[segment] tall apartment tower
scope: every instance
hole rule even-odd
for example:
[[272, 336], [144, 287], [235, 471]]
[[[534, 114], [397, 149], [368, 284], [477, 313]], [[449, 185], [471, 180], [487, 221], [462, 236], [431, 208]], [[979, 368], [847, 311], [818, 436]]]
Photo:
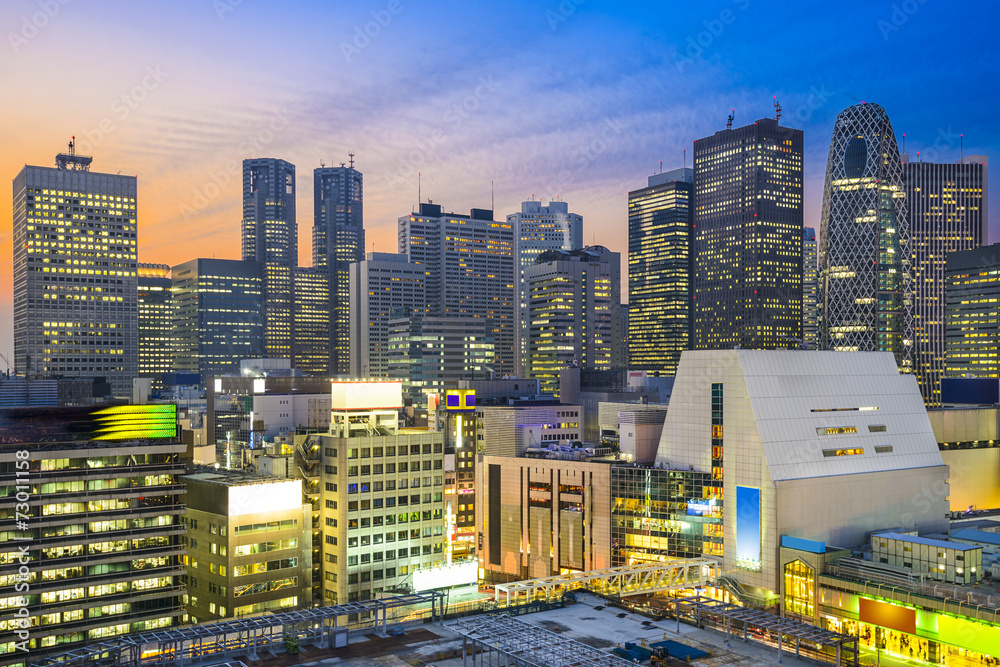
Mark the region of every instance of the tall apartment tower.
[[945, 377], [962, 377], [969, 375], [984, 378], [1000, 378], [1000, 320], [997, 316], [997, 305], [1000, 301], [1000, 243], [964, 251], [959, 251], [949, 254], [946, 265], [946, 311], [945, 318], [946, 358]]
[[819, 338], [818, 333], [818, 296], [819, 292], [818, 283], [818, 262], [816, 233], [814, 228], [806, 227], [803, 231], [803, 276], [802, 317], [802, 338], [803, 346], [808, 349], [818, 349]]
[[139, 339], [138, 377], [154, 378], [153, 386], [159, 388], [161, 384], [160, 376], [173, 370], [173, 305], [170, 272], [171, 266], [164, 264], [147, 264], [139, 263], [137, 267], [138, 293], [138, 317]]
[[323, 167], [314, 170], [313, 266], [327, 270], [329, 274], [330, 322], [330, 374], [347, 374], [350, 370], [349, 264], [365, 260], [365, 231], [363, 225], [363, 176], [354, 166], [353, 153], [349, 166]]
[[410, 262], [404, 254], [368, 253], [365, 260], [350, 264], [350, 365], [349, 372], [353, 378], [388, 378], [388, 341], [390, 320], [423, 314], [426, 307], [424, 267]]
[[833, 132], [827, 166], [818, 253], [821, 291], [821, 346], [825, 349], [844, 351], [892, 351], [902, 372], [912, 369], [912, 276], [909, 223], [898, 147], [887, 113], [878, 104], [862, 103], [846, 109], [839, 114]]
[[720, 131], [694, 142], [694, 323], [692, 349], [750, 348], [765, 349], [795, 347], [802, 334], [803, 131], [782, 126], [774, 119], [761, 119], [748, 126]]
[[571, 366], [578, 366], [585, 370], [609, 370], [622, 367], [624, 362], [620, 310], [620, 254], [598, 245], [574, 251], [550, 250], [538, 256], [535, 265], [526, 268], [524, 282], [528, 296], [527, 317], [530, 322], [527, 345], [527, 363], [530, 376], [539, 380], [542, 392], [555, 395], [559, 394], [559, 370]]
[[488, 335], [492, 335], [497, 352], [497, 375], [516, 374], [515, 362], [516, 294], [515, 236], [512, 223], [494, 221], [492, 210], [472, 209], [468, 216], [442, 212], [441, 205], [421, 202], [419, 212], [398, 218], [399, 252], [407, 255], [410, 261], [424, 266], [426, 296], [429, 315], [439, 317], [470, 317], [486, 320]]
[[518, 373], [523, 377], [527, 376], [527, 361], [525, 355], [527, 332], [527, 321], [525, 316], [527, 307], [527, 297], [524, 287], [524, 274], [527, 267], [533, 265], [538, 256], [549, 250], [572, 250], [583, 248], [583, 216], [568, 211], [568, 203], [560, 201], [552, 201], [547, 205], [533, 200], [522, 202], [521, 211], [507, 216], [507, 221], [515, 231], [515, 255], [518, 268], [516, 291], [518, 298], [518, 320], [519, 326], [515, 329]]
[[256, 158], [243, 160], [243, 217], [242, 228], [243, 260], [259, 262], [263, 268], [265, 308], [264, 352], [267, 357], [291, 358], [293, 340], [294, 278], [298, 255], [295, 198], [295, 167], [290, 163], [276, 158]]
[[92, 157], [77, 155], [72, 141], [68, 153], [56, 155], [56, 167], [24, 166], [13, 181], [13, 230], [14, 362], [16, 371], [30, 376], [106, 377], [116, 395], [131, 395], [132, 381], [138, 370], [137, 241], [136, 177], [90, 172]]
[[691, 342], [693, 281], [692, 224], [693, 185], [694, 169], [683, 168], [649, 176], [647, 187], [629, 193], [628, 202], [629, 243], [628, 268], [628, 364], [631, 369], [646, 371], [650, 376], [670, 376], [675, 374], [682, 350], [688, 350]]
[[948, 164], [910, 162], [906, 154], [902, 155], [902, 173], [909, 216], [914, 284], [913, 323], [913, 366], [926, 406], [941, 405], [940, 382], [945, 373], [946, 355], [946, 263], [952, 252], [977, 248], [987, 242], [987, 185], [988, 161], [986, 156], [968, 156], [958, 163]]
[[176, 266], [171, 270], [174, 301], [174, 370], [200, 374], [203, 378], [239, 371], [239, 360], [263, 357], [265, 331], [263, 293], [263, 269], [257, 262], [200, 258]]

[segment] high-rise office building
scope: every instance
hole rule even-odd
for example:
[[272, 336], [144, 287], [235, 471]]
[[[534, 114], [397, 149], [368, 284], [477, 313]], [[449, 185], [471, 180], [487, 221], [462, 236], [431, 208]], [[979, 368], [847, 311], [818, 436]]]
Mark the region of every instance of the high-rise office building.
[[174, 301], [174, 370], [200, 374], [203, 378], [239, 371], [239, 360], [262, 357], [264, 352], [264, 337], [263, 270], [258, 262], [200, 258], [176, 266], [171, 270]]
[[129, 395], [138, 369], [136, 177], [90, 172], [91, 157], [77, 155], [72, 141], [68, 153], [56, 156], [56, 167], [25, 166], [13, 180], [13, 236], [14, 362], [16, 371], [30, 376], [106, 377], [116, 395]]
[[330, 374], [330, 302], [329, 275], [327, 269], [311, 267], [296, 267], [294, 274], [294, 329], [292, 358], [292, 366], [306, 373], [321, 375]]
[[542, 392], [555, 395], [559, 394], [559, 370], [571, 366], [578, 366], [586, 370], [607, 370], [624, 367], [620, 309], [620, 254], [598, 245], [577, 250], [550, 250], [538, 256], [535, 264], [524, 269], [524, 284], [527, 297], [527, 318], [529, 322], [527, 346], [527, 367], [530, 377], [539, 379]]
[[843, 110], [837, 117], [828, 157], [818, 253], [821, 291], [821, 346], [825, 349], [844, 351], [892, 351], [903, 371], [912, 370], [912, 297], [909, 220], [907, 212], [898, 147], [888, 116], [881, 105], [862, 103]]
[[507, 215], [507, 221], [515, 231], [515, 254], [518, 270], [515, 290], [518, 297], [518, 326], [515, 331], [518, 358], [516, 365], [520, 376], [527, 376], [527, 360], [525, 353], [527, 334], [527, 295], [524, 289], [524, 273], [527, 267], [533, 265], [540, 254], [549, 250], [572, 250], [583, 248], [583, 216], [568, 211], [568, 203], [560, 201], [552, 201], [546, 206], [540, 201], [531, 200], [522, 203], [520, 212]]
[[243, 211], [242, 234], [243, 260], [258, 262], [262, 266], [265, 308], [264, 352], [269, 357], [291, 358], [293, 345], [294, 275], [298, 260], [296, 211], [295, 204], [295, 166], [283, 160], [272, 158], [257, 158], [243, 160]]
[[424, 267], [410, 262], [404, 254], [368, 253], [365, 260], [350, 264], [350, 375], [355, 378], [388, 378], [388, 337], [390, 320], [423, 314], [427, 304], [424, 286]]
[[808, 349], [818, 349], [818, 297], [819, 293], [818, 278], [818, 262], [816, 233], [814, 228], [806, 227], [803, 231], [803, 265], [802, 338], [803, 346]]
[[997, 305], [1000, 301], [1000, 243], [968, 250], [948, 254], [946, 268], [946, 294], [945, 335], [946, 343], [945, 376], [950, 377], [962, 377], [969, 375], [985, 378], [1000, 377], [1000, 319]]
[[139, 263], [137, 267], [138, 295], [138, 318], [139, 342], [138, 377], [153, 378], [153, 386], [158, 388], [162, 387], [160, 376], [173, 370], [173, 307], [170, 272], [170, 266], [165, 264], [147, 264]]
[[[158, 405], [24, 408], [0, 410], [0, 432], [4, 433], [0, 454], [0, 512], [10, 517], [0, 548], [0, 576], [8, 584], [1, 600], [6, 613], [0, 632], [0, 665], [22, 664], [88, 646], [120, 636], [174, 627], [184, 614], [183, 599], [183, 488], [177, 478], [186, 471], [180, 459], [186, 447], [179, 437], [176, 405]], [[19, 505], [18, 492], [30, 494], [26, 510]], [[14, 614], [22, 608], [23, 624]], [[16, 648], [24, 640], [26, 652]]]
[[987, 241], [987, 213], [986, 202], [988, 161], [986, 156], [968, 156], [959, 163], [944, 164], [910, 162], [905, 154], [902, 159], [902, 174], [909, 217], [914, 285], [913, 320], [913, 366], [925, 403], [929, 406], [939, 406], [941, 402], [940, 383], [945, 371], [946, 341], [946, 263], [951, 253], [979, 247]]
[[749, 126], [721, 131], [694, 142], [694, 323], [692, 345], [694, 349], [742, 348], [759, 349], [795, 347], [801, 337], [802, 309], [803, 131], [782, 126], [774, 119], [761, 119]]
[[628, 278], [628, 366], [655, 376], [674, 375], [682, 350], [688, 349], [691, 342], [693, 279], [692, 231], [693, 169], [685, 168], [649, 176], [647, 187], [630, 192], [628, 200], [629, 231]]
[[350, 166], [322, 167], [314, 170], [313, 266], [328, 269], [330, 285], [330, 374], [344, 374], [350, 372], [350, 358], [349, 265], [365, 259], [365, 231], [363, 225], [363, 176], [354, 166], [352, 153]]
[[410, 261], [425, 266], [425, 287], [429, 315], [439, 317], [470, 317], [484, 320], [488, 336], [492, 336], [496, 349], [497, 375], [515, 374], [516, 278], [514, 229], [512, 223], [495, 221], [491, 210], [473, 209], [469, 216], [443, 212], [440, 205], [421, 203], [419, 212], [398, 218], [399, 252], [407, 255]]

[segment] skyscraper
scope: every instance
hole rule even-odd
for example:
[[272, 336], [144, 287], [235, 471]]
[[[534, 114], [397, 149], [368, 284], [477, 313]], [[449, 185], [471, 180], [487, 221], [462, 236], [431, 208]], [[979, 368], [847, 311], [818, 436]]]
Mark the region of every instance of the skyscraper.
[[153, 386], [159, 389], [162, 385], [160, 379], [163, 374], [171, 372], [173, 363], [173, 306], [170, 273], [170, 266], [165, 264], [147, 264], [139, 263], [137, 267], [138, 279], [138, 316], [139, 342], [138, 377], [154, 378]]
[[136, 177], [90, 172], [91, 157], [77, 155], [72, 141], [68, 153], [56, 156], [56, 168], [25, 166], [13, 180], [13, 223], [14, 349], [16, 370], [29, 376], [106, 377], [116, 395], [129, 395], [138, 369]]
[[440, 205], [421, 202], [419, 212], [398, 218], [399, 252], [408, 255], [409, 260], [425, 267], [425, 287], [429, 315], [439, 317], [471, 317], [485, 320], [487, 335], [492, 337], [497, 350], [495, 371], [498, 375], [515, 374], [516, 272], [514, 253], [515, 244], [513, 224], [495, 221], [491, 210], [472, 209], [470, 216], [442, 212]]
[[827, 166], [821, 222], [819, 253], [821, 300], [821, 346], [840, 351], [892, 351], [902, 371], [912, 370], [912, 340], [910, 234], [899, 152], [890, 121], [884, 109], [877, 104], [861, 103], [839, 113], [833, 132]]
[[258, 262], [201, 258], [184, 263], [172, 268], [172, 287], [174, 298], [174, 369], [207, 377], [238, 371], [240, 360], [264, 356], [264, 342], [263, 270]]
[[295, 167], [287, 161], [273, 158], [257, 158], [243, 160], [243, 220], [242, 227], [243, 259], [261, 263], [263, 269], [265, 309], [264, 352], [267, 357], [291, 358], [293, 341], [294, 273], [297, 266], [297, 230], [295, 200]]
[[693, 279], [692, 231], [693, 169], [685, 168], [649, 176], [647, 187], [628, 193], [629, 238], [628, 273], [629, 314], [628, 325], [629, 367], [656, 376], [674, 375], [682, 350], [688, 349], [691, 341]]
[[817, 242], [815, 229], [807, 226], [803, 231], [803, 290], [802, 339], [804, 346], [809, 349], [818, 349], [818, 271]]
[[766, 349], [794, 347], [801, 336], [802, 314], [803, 131], [781, 126], [775, 119], [761, 119], [749, 126], [721, 131], [694, 142], [694, 324], [692, 349], [736, 348]]
[[550, 250], [538, 256], [536, 263], [525, 270], [524, 283], [528, 297], [527, 316], [529, 323], [527, 347], [527, 367], [530, 377], [539, 379], [542, 392], [558, 395], [560, 369], [575, 365], [587, 370], [609, 370], [622, 367], [624, 362], [620, 310], [620, 254], [598, 245], [572, 251]]
[[330, 303], [329, 274], [325, 268], [307, 267], [296, 267], [294, 274], [294, 328], [292, 366], [306, 373], [320, 375], [330, 375]]
[[313, 267], [328, 269], [329, 277], [330, 307], [330, 374], [347, 374], [350, 368], [349, 295], [349, 264], [365, 260], [365, 231], [363, 225], [363, 180], [361, 172], [354, 168], [353, 153], [349, 166], [323, 167], [314, 170]]
[[424, 286], [424, 267], [410, 262], [404, 254], [368, 253], [365, 260], [350, 264], [350, 375], [355, 378], [388, 378], [388, 340], [390, 320], [424, 314], [427, 303]]
[[583, 223], [582, 216], [568, 211], [568, 203], [560, 201], [552, 201], [545, 207], [539, 200], [522, 202], [521, 211], [507, 216], [507, 221], [515, 231], [515, 254], [518, 270], [515, 290], [518, 297], [518, 326], [515, 330], [518, 359], [516, 363], [519, 375], [525, 376], [528, 363], [524, 353], [527, 335], [527, 321], [526, 317], [527, 299], [523, 281], [526, 268], [534, 264], [539, 255], [549, 250], [572, 250], [583, 248]]
[[959, 251], [949, 254], [946, 265], [946, 377], [962, 377], [969, 375], [984, 378], [1000, 378], [1000, 319], [997, 314], [1000, 301], [1000, 243], [964, 251]]
[[987, 156], [970, 156], [955, 164], [913, 163], [904, 154], [902, 168], [910, 228], [914, 283], [913, 324], [913, 366], [926, 406], [941, 405], [940, 381], [945, 371], [946, 341], [946, 263], [952, 252], [976, 248], [987, 242]]

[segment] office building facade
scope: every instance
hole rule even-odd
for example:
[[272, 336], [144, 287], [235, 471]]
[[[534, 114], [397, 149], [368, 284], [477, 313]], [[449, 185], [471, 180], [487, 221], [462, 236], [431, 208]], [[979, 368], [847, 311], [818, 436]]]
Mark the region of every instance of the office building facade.
[[13, 307], [14, 363], [16, 371], [31, 377], [107, 377], [116, 395], [129, 395], [138, 370], [138, 335], [136, 177], [90, 172], [91, 158], [77, 155], [71, 142], [69, 153], [57, 155], [56, 168], [25, 166], [13, 180]]
[[[0, 456], [1, 513], [9, 519], [0, 550], [0, 578], [6, 586], [2, 604], [7, 613], [0, 625], [0, 664], [13, 664], [99, 643], [124, 635], [173, 627], [183, 619], [183, 506], [179, 478], [186, 470], [179, 458], [186, 449], [178, 434], [176, 405], [110, 406], [0, 410], [0, 428], [4, 435]], [[26, 485], [30, 490], [26, 512], [17, 497]], [[20, 608], [27, 610], [21, 621], [13, 613]]]
[[264, 283], [262, 266], [258, 262], [199, 258], [176, 266], [171, 270], [174, 305], [174, 370], [198, 374], [204, 377], [238, 371], [240, 359], [257, 358], [264, 355]]
[[628, 351], [629, 367], [659, 376], [674, 375], [682, 351], [689, 348], [691, 341], [693, 298], [693, 254], [692, 241], [693, 169], [684, 168], [650, 176], [647, 187], [630, 192], [628, 196], [629, 246], [628, 265]]
[[818, 302], [819, 295], [817, 242], [815, 229], [807, 227], [803, 229], [803, 285], [802, 346], [807, 349], [818, 349], [819, 345], [818, 326], [819, 311]]
[[694, 331], [691, 349], [718, 349], [733, 348], [766, 349], [794, 347], [801, 336], [802, 309], [803, 131], [780, 126], [775, 119], [762, 119], [749, 126], [721, 131], [694, 142]]
[[913, 320], [913, 368], [927, 406], [939, 406], [941, 402], [941, 380], [945, 372], [946, 346], [946, 307], [947, 261], [953, 252], [974, 249], [986, 243], [988, 234], [986, 202], [988, 163], [986, 156], [970, 156], [958, 163], [950, 164], [910, 162], [904, 155], [902, 169], [910, 227], [914, 287]]
[[158, 388], [162, 387], [161, 376], [173, 370], [173, 313], [172, 284], [169, 265], [140, 263], [137, 265], [139, 342], [138, 377], [153, 378], [153, 387]]
[[326, 375], [331, 373], [330, 358], [331, 339], [330, 334], [331, 321], [330, 316], [330, 283], [328, 271], [324, 268], [306, 267], [296, 267], [294, 274], [294, 331], [292, 357], [292, 366], [307, 374]]
[[424, 267], [410, 262], [404, 254], [368, 253], [364, 261], [352, 263], [349, 268], [350, 282], [350, 363], [349, 372], [353, 378], [388, 378], [388, 348], [390, 320], [419, 315], [425, 311], [427, 302], [424, 286]]
[[516, 374], [515, 333], [517, 312], [515, 246], [514, 230], [512, 223], [495, 221], [491, 210], [473, 209], [469, 216], [443, 212], [440, 205], [421, 203], [419, 212], [398, 218], [399, 252], [408, 256], [409, 260], [424, 267], [428, 315], [435, 317], [470, 317], [483, 320], [496, 348], [496, 370], [497, 375]]
[[838, 116], [831, 141], [825, 181], [819, 245], [820, 281], [823, 294], [821, 304], [821, 335], [823, 348], [840, 351], [892, 351], [904, 373], [912, 370], [912, 273], [909, 223], [899, 150], [887, 112], [878, 104], [862, 103], [845, 109]]
[[542, 392], [557, 395], [559, 391], [559, 369], [575, 365], [588, 370], [608, 370], [622, 367], [624, 363], [620, 310], [620, 254], [598, 245], [572, 251], [550, 250], [538, 256], [535, 264], [525, 269], [523, 281], [527, 302], [528, 339], [526, 367], [530, 376], [540, 380]]
[[945, 354], [945, 377], [962, 377], [969, 375], [984, 378], [1000, 378], [1000, 318], [997, 306], [1000, 301], [1000, 243], [949, 254], [946, 265]]
[[313, 266], [327, 269], [330, 283], [330, 374], [346, 374], [350, 372], [350, 293], [349, 266], [365, 259], [365, 232], [363, 224], [363, 176], [354, 166], [352, 153], [350, 166], [322, 167], [314, 170]]
[[515, 230], [515, 254], [518, 270], [515, 290], [518, 297], [518, 321], [521, 325], [515, 330], [518, 355], [517, 367], [520, 377], [527, 377], [527, 362], [525, 354], [527, 335], [526, 313], [527, 305], [527, 296], [524, 286], [524, 271], [535, 262], [539, 255], [549, 250], [575, 250], [583, 247], [583, 220], [581, 215], [569, 212], [567, 202], [551, 201], [546, 206], [540, 201], [522, 201], [521, 212], [507, 215], [507, 221]]
[[256, 158], [243, 160], [243, 191], [242, 256], [244, 261], [259, 262], [263, 278], [265, 313], [264, 349], [268, 357], [291, 358], [293, 345], [294, 275], [298, 262], [297, 227], [295, 201], [295, 166], [283, 160], [272, 158]]

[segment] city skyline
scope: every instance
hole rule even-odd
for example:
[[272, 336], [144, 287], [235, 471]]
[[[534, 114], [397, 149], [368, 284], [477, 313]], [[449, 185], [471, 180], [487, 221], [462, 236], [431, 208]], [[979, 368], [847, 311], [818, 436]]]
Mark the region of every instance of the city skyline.
[[[650, 174], [679, 167], [693, 140], [721, 130], [732, 107], [738, 126], [773, 115], [772, 96], [785, 108], [781, 123], [805, 132], [805, 225], [818, 228], [828, 141], [837, 113], [861, 99], [885, 106], [912, 159], [954, 163], [963, 154], [995, 154], [998, 141], [989, 127], [990, 100], [980, 83], [997, 78], [997, 47], [987, 38], [988, 21], [969, 22], [945, 7], [853, 4], [837, 16], [806, 6], [782, 15], [777, 29], [783, 37], [761, 50], [761, 30], [772, 27], [766, 7], [739, 0], [673, 11], [657, 8], [617, 7], [593, 2], [475, 8], [452, 4], [450, 13], [419, 11], [402, 0], [338, 9], [307, 2], [276, 14], [252, 3], [223, 0], [196, 8], [132, 6], [10, 3], [0, 11], [7, 33], [8, 82], [33, 101], [5, 109], [11, 136], [0, 165], [13, 178], [24, 164], [47, 166], [74, 134], [80, 152], [94, 156], [94, 172], [138, 175], [139, 262], [176, 265], [198, 257], [240, 258], [240, 165], [246, 157], [272, 157], [293, 163], [303, 177], [323, 162], [334, 167], [354, 152], [357, 168], [366, 175], [366, 251], [393, 252], [396, 220], [417, 205], [418, 171], [423, 198], [445, 202], [449, 210], [462, 211], [494, 201], [495, 218], [519, 210], [522, 200], [560, 196], [585, 219], [584, 242], [601, 244], [627, 257], [627, 192], [640, 188]], [[288, 46], [277, 58], [256, 68], [246, 68], [237, 45], [266, 29]], [[299, 265], [310, 265], [311, 180], [300, 176], [297, 196]], [[491, 30], [445, 51], [425, 45], [427, 31], [488, 24]], [[925, 49], [919, 45], [951, 31], [978, 45], [973, 54]], [[10, 263], [0, 263], [0, 310], [12, 314]], [[12, 255], [11, 215], [0, 227], [0, 252]], [[8, 318], [0, 331], [0, 352], [12, 357], [12, 327]], [[845, 52], [837, 36], [849, 33], [858, 47]], [[0, 205], [11, 211], [10, 190], [2, 191]], [[992, 198], [994, 226], [1000, 225], [997, 196]], [[63, 56], [72, 50], [76, 66], [71, 73]], [[871, 58], [876, 69], [851, 67]], [[948, 91], [935, 98], [922, 92], [935, 89]], [[589, 48], [596, 37], [606, 48]]]

